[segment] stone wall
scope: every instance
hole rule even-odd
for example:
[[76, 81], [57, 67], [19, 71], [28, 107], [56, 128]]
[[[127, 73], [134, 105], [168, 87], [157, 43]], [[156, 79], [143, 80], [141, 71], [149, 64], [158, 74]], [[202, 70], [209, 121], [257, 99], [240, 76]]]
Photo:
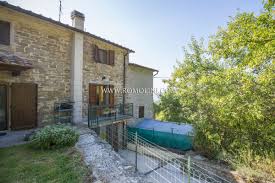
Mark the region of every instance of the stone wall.
[[[26, 71], [21, 72], [21, 76], [12, 77], [10, 72], [0, 71], [0, 83], [6, 83], [10, 84], [15, 82], [20, 83], [36, 83], [38, 86], [38, 122], [39, 126], [53, 122], [53, 111], [54, 103], [71, 97], [71, 75], [72, 53], [74, 32], [73, 31], [46, 21], [27, 15], [23, 14], [1, 7], [0, 8], [0, 20], [11, 22], [11, 46], [0, 45], [0, 52], [11, 53], [28, 59], [33, 64], [34, 68]], [[125, 49], [120, 48], [88, 35], [83, 35], [83, 66], [82, 109], [82, 117], [85, 122], [87, 118], [89, 94], [89, 83], [112, 85], [116, 88], [123, 88], [123, 69], [124, 55], [127, 53]], [[96, 63], [93, 56], [93, 45], [96, 44], [100, 49], [115, 50], [115, 63], [113, 66], [104, 64]], [[122, 103], [123, 93], [115, 93], [115, 104]], [[126, 58], [126, 71], [128, 66], [128, 55]], [[103, 82], [102, 77], [108, 78]]]
[[[97, 84], [112, 85], [116, 88], [123, 88], [123, 70], [124, 56], [126, 53], [126, 51], [88, 36], [84, 36], [84, 46], [83, 81], [83, 116], [84, 120], [87, 120], [88, 105], [89, 99], [89, 84], [92, 83]], [[110, 65], [98, 63], [95, 62], [93, 54], [93, 46], [95, 43], [100, 49], [113, 50], [115, 51], [115, 58], [114, 65]], [[122, 103], [123, 97], [123, 93], [115, 93], [115, 104]], [[128, 57], [126, 57], [126, 70], [128, 66]], [[101, 78], [103, 77], [107, 78], [104, 80]]]
[[11, 53], [28, 59], [33, 64], [34, 68], [26, 71], [21, 72], [21, 76], [12, 77], [10, 72], [2, 71], [0, 73], [0, 82], [9, 84], [14, 83], [34, 83], [38, 84], [38, 124], [40, 126], [53, 121], [53, 110], [54, 102], [57, 102], [67, 97], [70, 97], [70, 75], [71, 53], [71, 43], [72, 33], [67, 30], [49, 23], [39, 20], [33, 17], [17, 13], [0, 7], [0, 19], [6, 21], [11, 22], [12, 35], [11, 40], [11, 45], [9, 46], [0, 45], [0, 52]]

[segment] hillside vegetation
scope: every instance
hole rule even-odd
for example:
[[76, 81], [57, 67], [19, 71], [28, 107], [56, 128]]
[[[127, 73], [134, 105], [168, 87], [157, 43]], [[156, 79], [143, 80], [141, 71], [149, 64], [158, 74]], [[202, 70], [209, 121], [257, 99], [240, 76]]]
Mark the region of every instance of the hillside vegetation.
[[275, 66], [274, 62], [275, 54], [275, 21], [271, 11], [274, 6], [274, 1], [270, 1], [264, 5], [265, 11], [257, 15], [250, 13], [239, 13], [230, 19], [226, 27], [219, 29], [209, 40], [206, 48], [201, 40], [191, 39], [191, 42], [185, 50], [184, 59], [175, 66], [171, 78], [165, 81], [168, 85], [168, 90], [160, 97], [160, 101], [156, 105], [156, 117], [161, 120], [176, 121], [186, 121], [194, 125], [196, 131], [194, 145], [196, 149], [211, 158], [221, 160], [226, 162], [246, 176], [247, 181], [253, 181], [275, 180], [275, 94]]

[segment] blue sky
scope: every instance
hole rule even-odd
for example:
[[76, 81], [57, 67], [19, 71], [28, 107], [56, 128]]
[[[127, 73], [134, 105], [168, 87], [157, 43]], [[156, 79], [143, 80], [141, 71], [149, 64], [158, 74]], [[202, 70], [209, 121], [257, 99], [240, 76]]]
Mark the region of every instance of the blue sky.
[[[155, 68], [160, 71], [158, 76], [163, 77], [169, 77], [177, 60], [182, 60], [183, 54], [182, 48], [189, 43], [191, 36], [198, 38], [203, 37], [206, 41], [209, 35], [213, 35], [217, 30], [219, 26], [225, 26], [230, 19], [229, 16], [234, 16], [237, 11], [255, 12], [257, 15], [262, 9], [262, 0], [232, 0], [228, 1], [224, 0], [188, 0], [127, 0], [62, 0], [63, 10], [61, 21], [71, 25], [70, 12], [75, 9], [85, 14], [86, 18], [85, 23], [86, 32], [87, 31], [115, 42], [137, 51], [129, 57], [131, 62]], [[37, 1], [39, 0], [7, 0], [10, 3], [54, 19], [58, 21], [58, 13], [59, 1], [55, 0]], [[154, 79], [154, 87], [160, 88], [164, 87], [160, 78]]]

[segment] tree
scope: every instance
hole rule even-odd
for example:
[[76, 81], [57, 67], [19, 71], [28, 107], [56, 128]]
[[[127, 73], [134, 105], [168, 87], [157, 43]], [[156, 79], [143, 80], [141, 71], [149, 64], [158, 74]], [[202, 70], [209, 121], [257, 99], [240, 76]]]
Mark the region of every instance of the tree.
[[235, 102], [229, 101], [228, 105], [235, 106], [237, 110], [231, 109], [230, 112], [234, 112], [234, 116], [231, 120], [235, 121], [242, 133], [238, 138], [243, 139], [242, 144], [245, 140], [248, 146], [257, 154], [261, 154], [266, 151], [270, 153], [274, 153], [275, 143], [275, 138], [273, 134], [275, 131], [275, 116], [274, 118], [275, 102], [274, 94], [275, 88], [275, 66], [274, 62], [275, 56], [275, 22], [271, 13], [267, 11], [256, 17], [253, 13], [247, 13], [237, 14], [231, 21], [225, 29], [220, 29], [216, 35], [211, 40], [209, 46], [212, 57], [215, 61], [221, 62], [221, 60], [228, 65], [225, 73], [229, 74], [227, 78], [233, 88], [231, 95], [235, 97]]
[[160, 97], [160, 101], [158, 105], [159, 110], [158, 119], [171, 121], [184, 122], [190, 122], [194, 121], [195, 115], [198, 113], [194, 113], [198, 110], [202, 94], [199, 92], [205, 92], [199, 89], [201, 83], [198, 83], [202, 77], [208, 77], [212, 73], [218, 70], [219, 66], [215, 63], [206, 58], [207, 56], [206, 50], [203, 47], [203, 42], [202, 40], [199, 42], [193, 38], [191, 40], [191, 44], [189, 44], [189, 49], [184, 49], [185, 55], [184, 61], [178, 64], [174, 69], [171, 79], [164, 81], [168, 86], [167, 91]]
[[241, 153], [251, 151], [254, 157], [259, 156], [274, 156], [275, 142], [275, 99], [274, 95], [275, 87], [275, 67], [274, 63], [275, 53], [275, 23], [270, 12], [267, 11], [256, 17], [253, 13], [239, 13], [228, 23], [227, 27], [218, 31], [210, 40], [208, 50], [204, 49], [202, 42], [199, 42], [192, 38], [188, 51], [186, 48], [183, 61], [178, 63], [173, 72], [171, 79], [167, 80], [168, 86], [168, 91], [160, 98], [160, 113], [163, 120], [167, 120], [174, 119], [179, 121], [184, 120], [193, 124], [196, 130], [195, 143], [195, 147], [200, 150], [213, 157], [217, 157], [223, 153], [237, 156]]
[[271, 12], [272, 10], [273, 7], [274, 9], [275, 1], [275, 0], [263, 0], [264, 7], [266, 10]]

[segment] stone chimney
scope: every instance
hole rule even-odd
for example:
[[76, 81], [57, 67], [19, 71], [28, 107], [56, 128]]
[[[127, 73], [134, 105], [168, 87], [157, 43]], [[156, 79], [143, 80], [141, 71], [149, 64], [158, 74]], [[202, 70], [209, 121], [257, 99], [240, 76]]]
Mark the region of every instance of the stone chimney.
[[84, 14], [75, 10], [73, 12], [72, 10], [71, 16], [72, 22], [72, 26], [78, 29], [83, 30], [84, 30], [84, 22], [85, 18]]

